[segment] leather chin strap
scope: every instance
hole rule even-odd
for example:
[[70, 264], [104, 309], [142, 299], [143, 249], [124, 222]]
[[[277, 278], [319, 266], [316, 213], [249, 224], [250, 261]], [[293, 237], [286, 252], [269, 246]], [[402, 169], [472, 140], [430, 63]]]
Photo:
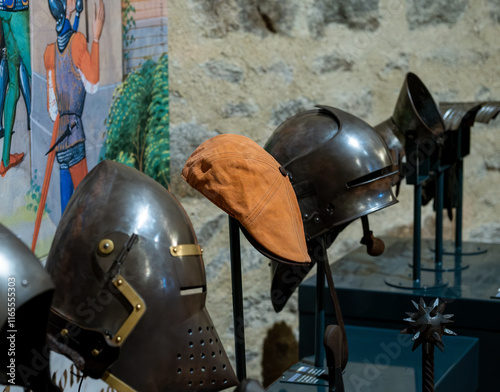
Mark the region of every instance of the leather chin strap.
[[341, 330], [342, 334], [342, 344], [341, 367], [343, 371], [347, 365], [348, 359], [348, 345], [346, 332], [343, 318], [342, 313], [335, 288], [327, 253], [326, 240], [325, 236], [321, 236], [323, 237], [318, 238], [318, 242], [321, 247], [322, 251], [322, 255], [321, 260], [316, 259], [318, 263], [320, 262], [324, 263], [324, 268], [328, 286], [334, 309], [335, 316], [337, 323]]

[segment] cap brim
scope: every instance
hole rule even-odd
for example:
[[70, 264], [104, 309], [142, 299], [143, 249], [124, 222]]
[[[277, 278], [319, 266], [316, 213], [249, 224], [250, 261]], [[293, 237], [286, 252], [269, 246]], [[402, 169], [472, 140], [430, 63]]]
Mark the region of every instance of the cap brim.
[[311, 261], [295, 261], [284, 258], [268, 250], [251, 235], [239, 221], [238, 223], [240, 228], [242, 232], [251, 245], [263, 255], [268, 258], [272, 260], [281, 264], [290, 265], [292, 266], [309, 265]]

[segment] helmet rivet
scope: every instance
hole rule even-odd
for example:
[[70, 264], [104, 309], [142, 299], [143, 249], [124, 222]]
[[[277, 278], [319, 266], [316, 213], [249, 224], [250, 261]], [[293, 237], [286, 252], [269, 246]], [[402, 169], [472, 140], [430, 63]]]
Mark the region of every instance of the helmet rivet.
[[320, 222], [320, 218], [319, 217], [315, 217], [314, 221], [315, 223], [319, 223]]
[[102, 254], [107, 255], [113, 252], [114, 248], [114, 244], [112, 240], [108, 239], [104, 239], [102, 240], [101, 240], [98, 246], [98, 249]]
[[29, 284], [28, 280], [24, 279], [21, 281], [22, 286], [27, 287]]
[[118, 279], [117, 281], [117, 285], [119, 286], [123, 284], [123, 280], [122, 279]]
[[119, 336], [117, 336], [116, 339], [117, 342], [121, 342], [122, 338]]
[[100, 353], [101, 352], [97, 349], [93, 349], [91, 352], [91, 354], [95, 357], [97, 357]]
[[173, 253], [177, 253], [178, 249], [177, 247], [174, 247], [172, 250]]
[[204, 249], [202, 248], [200, 248], [201, 253], [205, 252], [204, 251]]
[[136, 306], [136, 310], [140, 310], [142, 308], [141, 304], [137, 304]]
[[66, 329], [62, 329], [60, 333], [61, 336], [65, 336], [70, 332]]

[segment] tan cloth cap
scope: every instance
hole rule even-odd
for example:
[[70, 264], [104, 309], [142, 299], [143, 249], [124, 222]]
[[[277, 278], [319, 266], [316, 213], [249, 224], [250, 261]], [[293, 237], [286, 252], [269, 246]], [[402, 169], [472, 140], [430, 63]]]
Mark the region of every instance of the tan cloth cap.
[[201, 144], [188, 159], [182, 171], [182, 177], [192, 186], [229, 215], [239, 221], [241, 225], [264, 250], [255, 247], [268, 257], [283, 262], [308, 263], [310, 259], [307, 250], [300, 210], [295, 194], [286, 171], [274, 158], [255, 142], [245, 136], [230, 134], [223, 134], [214, 137]]

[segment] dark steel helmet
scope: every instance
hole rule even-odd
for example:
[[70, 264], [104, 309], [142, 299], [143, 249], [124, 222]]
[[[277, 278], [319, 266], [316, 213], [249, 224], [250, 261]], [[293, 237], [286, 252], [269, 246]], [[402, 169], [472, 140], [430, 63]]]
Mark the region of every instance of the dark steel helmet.
[[62, 30], [66, 16], [66, 1], [58, 0], [48, 0], [49, 9], [52, 16], [56, 21], [56, 30], [58, 33]]
[[306, 237], [312, 239], [326, 232], [331, 228], [351, 221], [357, 218], [393, 204], [397, 202], [390, 187], [390, 177], [394, 174], [391, 168], [393, 164], [388, 148], [380, 136], [366, 123], [353, 115], [329, 106], [318, 106], [318, 109], [304, 111], [288, 119], [276, 129], [264, 147], [292, 175], [292, 182], [299, 204], [303, 219]]
[[393, 162], [386, 144], [380, 136], [366, 123], [353, 115], [329, 106], [318, 106], [318, 109], [304, 111], [290, 118], [277, 128], [268, 141], [265, 148], [290, 174], [303, 218], [305, 233], [308, 240], [308, 250], [312, 260], [311, 265], [301, 266], [289, 266], [272, 263], [273, 273], [271, 288], [271, 299], [275, 311], [281, 311], [296, 288], [315, 264], [317, 257], [317, 239], [324, 235], [325, 240], [324, 245], [328, 248], [342, 230], [355, 219], [396, 203], [391, 187], [391, 178], [394, 174]]
[[49, 357], [49, 351], [46, 342], [46, 329], [50, 306], [54, 290], [53, 283], [39, 261], [25, 244], [9, 230], [0, 224], [0, 279], [1, 301], [0, 320], [2, 327], [1, 339], [4, 343], [5, 350], [1, 356], [0, 384], [9, 385], [20, 385], [36, 391], [43, 391], [50, 390]]
[[405, 154], [405, 136], [408, 132], [413, 133], [415, 139], [420, 143], [440, 143], [445, 130], [444, 123], [438, 108], [432, 96], [424, 84], [417, 75], [409, 72], [406, 76], [395, 106], [392, 116], [388, 119], [374, 127], [376, 131], [380, 134], [387, 144], [396, 163], [399, 167], [400, 175], [394, 177], [394, 183], [399, 182], [404, 176], [404, 172], [402, 164], [402, 158]]
[[206, 307], [206, 280], [202, 252], [187, 214], [171, 193], [146, 175], [125, 165], [110, 161], [103, 161], [88, 174], [74, 193], [59, 223], [49, 254], [46, 267], [53, 279], [56, 287], [49, 326], [49, 336], [54, 350], [69, 357], [83, 373], [95, 378], [101, 378], [117, 391], [178, 391], [193, 390], [218, 391], [237, 384], [236, 378]]

